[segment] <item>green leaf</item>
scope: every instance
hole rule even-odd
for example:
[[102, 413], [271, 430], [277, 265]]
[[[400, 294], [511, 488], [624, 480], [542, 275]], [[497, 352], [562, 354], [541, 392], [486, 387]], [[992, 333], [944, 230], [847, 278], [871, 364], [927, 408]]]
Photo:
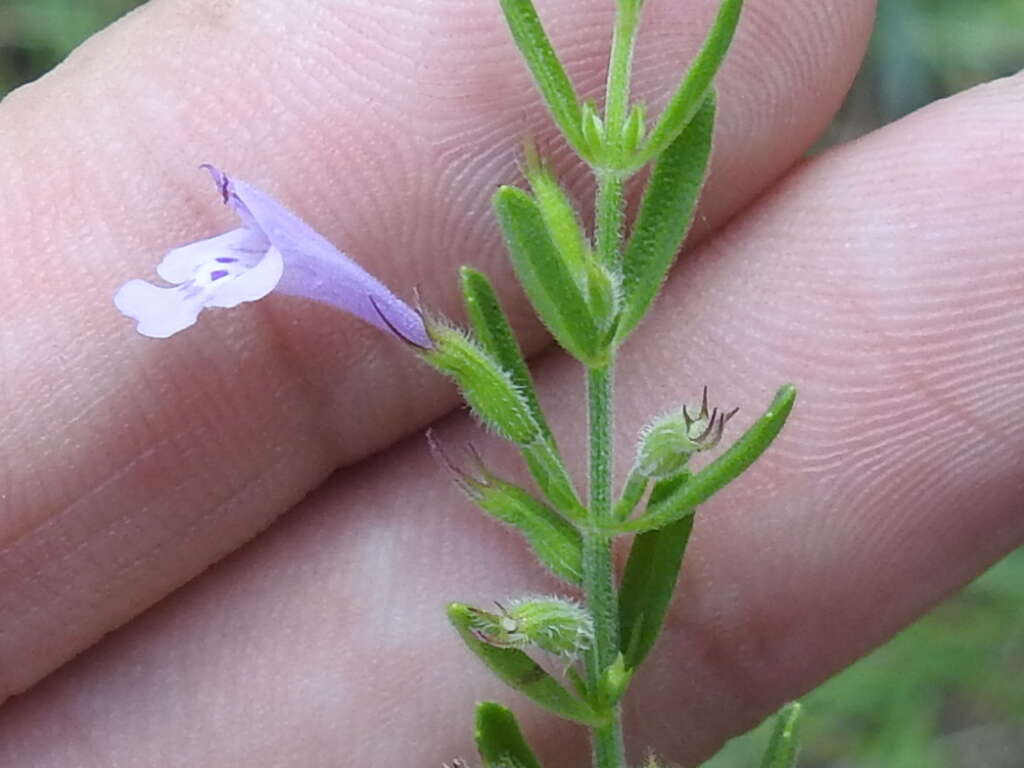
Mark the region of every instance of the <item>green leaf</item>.
[[500, 0], [512, 36], [534, 78], [536, 84], [548, 106], [556, 123], [571, 144], [582, 154], [583, 144], [581, 134], [581, 108], [573, 86], [552, 46], [531, 0]]
[[799, 748], [799, 727], [802, 710], [800, 702], [792, 702], [784, 707], [777, 715], [776, 724], [760, 768], [793, 768], [796, 764]]
[[638, 532], [656, 530], [693, 514], [694, 509], [745, 471], [769, 446], [781, 430], [791, 411], [796, 397], [796, 390], [790, 383], [779, 389], [770, 407], [733, 445], [714, 461], [664, 498], [652, 499], [643, 515], [616, 525], [616, 530], [620, 532]]
[[629, 475], [622, 495], [613, 508], [613, 519], [623, 521], [629, 517], [641, 499], [649, 484], [649, 478], [634, 470]]
[[586, 682], [574, 666], [569, 665], [565, 671], [565, 675], [572, 685], [578, 696], [584, 699], [588, 699], [589, 695]]
[[646, 187], [638, 214], [623, 259], [623, 286], [624, 306], [617, 335], [620, 341], [641, 321], [661, 287], [689, 229], [706, 174], [711, 149], [716, 107], [715, 97], [711, 92], [694, 119], [658, 159]]
[[575, 486], [553, 441], [540, 440], [528, 445], [519, 446], [523, 457], [535, 481], [548, 500], [566, 517], [577, 522], [584, 522], [587, 518], [587, 512], [579, 499]]
[[549, 234], [543, 218], [534, 200], [522, 190], [504, 185], [494, 196], [494, 206], [499, 219], [517, 276], [538, 315], [558, 342], [572, 355], [587, 363], [598, 362], [602, 350], [600, 334], [586, 302], [568, 267], [560, 255]]
[[517, 768], [541, 768], [541, 764], [527, 743], [512, 712], [499, 704], [491, 702], [481, 702], [476, 708], [475, 739], [479, 753], [485, 768], [509, 768], [513, 765]]
[[[660, 632], [673, 594], [693, 524], [693, 515], [689, 515], [660, 529], [639, 534], [635, 537], [624, 574], [619, 596], [620, 634], [626, 667], [633, 670], [644, 660], [653, 647]], [[684, 476], [660, 481], [652, 492], [652, 502], [669, 493], [687, 481]]]
[[478, 638], [472, 627], [472, 609], [466, 605], [455, 603], [448, 606], [448, 617], [470, 650], [506, 684], [525, 695], [539, 705], [561, 717], [594, 727], [606, 726], [607, 716], [594, 711], [588, 704], [569, 693], [554, 678], [522, 651], [488, 645]]
[[588, 259], [588, 245], [586, 236], [575, 208], [568, 194], [538, 155], [532, 142], [527, 142], [523, 172], [529, 182], [535, 202], [546, 224], [549, 235], [578, 284], [584, 284]]
[[724, 0], [703, 45], [687, 72], [680, 86], [670, 100], [642, 148], [633, 158], [630, 169], [636, 169], [656, 158], [672, 144], [695, 116], [709, 93], [714, 78], [729, 48], [741, 14], [743, 0]]
[[482, 345], [505, 370], [526, 401], [537, 423], [548, 438], [552, 440], [552, 434], [539, 403], [532, 377], [510, 325], [491, 284], [485, 275], [471, 268], [463, 266], [460, 270], [461, 285], [465, 304], [475, 335]]

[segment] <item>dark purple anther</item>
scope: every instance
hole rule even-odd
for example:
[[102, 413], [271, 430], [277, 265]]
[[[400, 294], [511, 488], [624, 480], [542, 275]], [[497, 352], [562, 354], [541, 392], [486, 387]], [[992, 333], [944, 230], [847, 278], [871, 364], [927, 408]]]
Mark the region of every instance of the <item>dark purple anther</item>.
[[216, 270], [210, 273], [210, 280], [215, 281], [227, 276], [230, 273], [226, 270]]

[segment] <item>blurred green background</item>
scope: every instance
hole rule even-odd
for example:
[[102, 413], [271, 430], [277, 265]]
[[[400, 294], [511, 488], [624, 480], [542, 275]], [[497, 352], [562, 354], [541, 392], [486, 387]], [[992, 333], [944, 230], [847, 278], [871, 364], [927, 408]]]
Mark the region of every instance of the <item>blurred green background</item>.
[[[1021, 549], [880, 650], [805, 697], [807, 712], [801, 768], [1021, 768], [1024, 764], [1024, 553]], [[1024, 68], [1024, 0], [880, 0], [878, 21], [869, 56], [841, 112], [821, 144], [845, 141], [900, 117], [926, 103], [991, 78], [1007, 75]], [[0, 95], [43, 74], [84, 38], [140, 3], [133, 0], [0, 0]], [[753, 768], [768, 735], [764, 727], [733, 742], [709, 764], [713, 768]]]

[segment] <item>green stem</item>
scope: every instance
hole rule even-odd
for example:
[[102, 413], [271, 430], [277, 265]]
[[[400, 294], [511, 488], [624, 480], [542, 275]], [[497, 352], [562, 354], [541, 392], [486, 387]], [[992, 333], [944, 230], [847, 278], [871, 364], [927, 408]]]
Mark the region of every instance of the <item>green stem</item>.
[[596, 253], [599, 263], [617, 274], [621, 273], [621, 245], [624, 223], [624, 179], [614, 173], [603, 171], [597, 171], [596, 232]]
[[[612, 519], [613, 411], [612, 405], [614, 354], [611, 350], [605, 363], [588, 368], [587, 379], [589, 438], [589, 525], [583, 528], [583, 583], [587, 605], [594, 622], [594, 641], [585, 658], [588, 688], [593, 693], [598, 692], [603, 674], [619, 655], [619, 617], [612, 556], [613, 536], [606, 531]], [[606, 141], [614, 167], [620, 159], [623, 129], [627, 118], [630, 80], [636, 32], [642, 0], [620, 0], [609, 63], [604, 122]], [[598, 167], [595, 213], [595, 243], [597, 261], [616, 274], [620, 272], [624, 218], [624, 178], [613, 171]], [[620, 706], [613, 706], [609, 725], [592, 729], [593, 768], [626, 768]]]
[[[613, 363], [604, 366], [588, 369], [587, 385], [589, 409], [589, 497], [592, 526], [583, 532], [583, 584], [588, 608], [594, 621], [594, 642], [585, 657], [588, 687], [593, 692], [597, 691], [604, 672], [615, 660], [619, 651], [618, 626], [618, 607], [613, 573], [612, 537], [601, 529], [611, 516], [612, 416]], [[609, 725], [593, 729], [593, 768], [625, 768], [625, 757], [619, 708], [616, 704]]]
[[611, 511], [612, 421], [612, 401], [613, 371], [612, 364], [602, 367], [588, 369], [587, 388], [589, 408], [589, 433], [590, 445], [589, 468], [589, 496], [590, 510], [593, 520], [601, 522], [609, 520]]
[[620, 148], [623, 130], [627, 115], [632, 64], [636, 33], [642, 4], [639, 0], [622, 0], [619, 5], [613, 39], [607, 80], [604, 124], [606, 138], [613, 147]]

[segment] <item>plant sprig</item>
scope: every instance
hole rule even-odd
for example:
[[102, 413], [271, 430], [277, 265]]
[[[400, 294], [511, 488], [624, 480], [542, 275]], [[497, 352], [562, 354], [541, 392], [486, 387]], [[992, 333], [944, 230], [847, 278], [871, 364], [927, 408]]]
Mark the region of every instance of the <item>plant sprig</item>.
[[[706, 389], [700, 403], [658, 418], [642, 433], [633, 468], [618, 500], [612, 495], [614, 371], [617, 351], [650, 310], [691, 224], [710, 159], [716, 110], [713, 82], [737, 29], [743, 0], [724, 0], [703, 46], [651, 130], [647, 131], [645, 105], [630, 103], [629, 85], [642, 0], [618, 0], [603, 114], [592, 102], [581, 102], [530, 0], [499, 0], [511, 33], [563, 138], [593, 170], [596, 190], [594, 231], [587, 233], [569, 196], [531, 145], [527, 145], [524, 169], [531, 190], [503, 185], [494, 195], [494, 207], [517, 276], [533, 308], [559, 345], [583, 365], [587, 381], [589, 467], [586, 500], [580, 495], [564, 463], [512, 329], [486, 276], [465, 266], [460, 282], [474, 336], [437, 323], [427, 325], [433, 344], [422, 356], [457, 382], [474, 412], [499, 435], [517, 445], [536, 483], [539, 496], [499, 478], [473, 453], [470, 469], [461, 469], [435, 441], [435, 448], [468, 496], [486, 513], [519, 531], [540, 562], [569, 586], [582, 586], [584, 605], [562, 596], [527, 596], [490, 612], [453, 602], [447, 614], [470, 651], [509, 686], [558, 716], [590, 728], [594, 768], [626, 768], [620, 706], [635, 671], [654, 648], [675, 590], [699, 506], [750, 467], [779, 434], [796, 400], [793, 385], [782, 386], [766, 412], [731, 446], [699, 472], [688, 468], [691, 454], [716, 449], [734, 412], [710, 408]], [[510, 711], [492, 702], [477, 709], [476, 742], [485, 767], [541, 768]], [[782, 711], [763, 768], [787, 768], [795, 762], [798, 704]], [[623, 183], [647, 164], [653, 165], [635, 222], [626, 232]], [[623, 576], [615, 577], [611, 546], [621, 536], [634, 536]], [[565, 686], [530, 653], [538, 651], [563, 657]]]

